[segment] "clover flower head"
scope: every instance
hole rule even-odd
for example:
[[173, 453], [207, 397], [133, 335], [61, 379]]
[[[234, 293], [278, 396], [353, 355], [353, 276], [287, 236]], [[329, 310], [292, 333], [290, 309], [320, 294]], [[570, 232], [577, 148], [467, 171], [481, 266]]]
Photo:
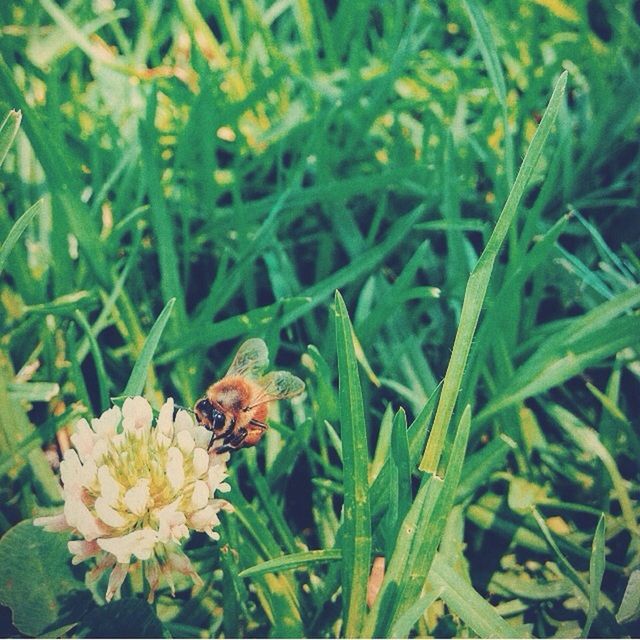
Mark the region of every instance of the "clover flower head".
[[206, 532], [213, 540], [220, 537], [213, 529], [219, 524], [218, 511], [232, 509], [228, 502], [217, 497], [217, 493], [228, 491], [231, 487], [225, 482], [228, 453], [218, 454], [208, 451], [210, 433], [182, 409], [174, 416], [174, 404], [171, 398], [162, 406], [154, 426], [152, 408], [143, 397], [125, 399], [122, 409], [113, 407], [89, 423], [84, 418], [77, 423], [71, 441], [74, 448], [67, 451], [60, 468], [64, 497], [64, 510], [59, 515], [34, 519], [34, 523], [51, 531], [70, 531], [79, 538], [67, 543], [75, 565], [94, 556], [97, 564], [90, 574], [96, 580], [106, 569], [111, 569], [106, 596], [107, 602], [118, 592], [132, 564], [137, 561], [143, 561], [152, 599], [162, 576], [174, 590], [172, 572], [189, 575], [195, 583], [201, 580], [180, 547], [192, 531]]

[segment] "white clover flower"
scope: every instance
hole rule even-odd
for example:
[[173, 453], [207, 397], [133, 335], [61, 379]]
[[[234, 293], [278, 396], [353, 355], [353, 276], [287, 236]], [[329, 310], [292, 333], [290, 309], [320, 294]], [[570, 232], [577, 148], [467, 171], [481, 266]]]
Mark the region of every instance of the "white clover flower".
[[173, 590], [172, 571], [188, 575], [197, 583], [201, 580], [179, 546], [192, 530], [204, 532], [214, 539], [220, 538], [214, 529], [219, 523], [218, 514], [221, 509], [231, 510], [231, 504], [214, 496], [231, 488], [225, 481], [228, 454], [209, 453], [207, 449], [211, 434], [204, 427], [197, 425], [185, 410], [178, 411], [174, 421], [174, 404], [171, 398], [161, 408], [154, 427], [151, 406], [143, 397], [126, 399], [122, 408], [113, 407], [89, 423], [83, 419], [76, 424], [71, 440], [74, 448], [67, 451], [60, 468], [64, 492], [64, 511], [57, 516], [36, 518], [33, 523], [52, 531], [71, 531], [82, 539], [68, 542], [74, 565], [95, 556], [97, 565], [90, 575], [95, 579], [106, 569], [112, 569], [106, 595], [107, 602], [118, 592], [133, 561], [144, 561], [152, 599], [162, 575]]

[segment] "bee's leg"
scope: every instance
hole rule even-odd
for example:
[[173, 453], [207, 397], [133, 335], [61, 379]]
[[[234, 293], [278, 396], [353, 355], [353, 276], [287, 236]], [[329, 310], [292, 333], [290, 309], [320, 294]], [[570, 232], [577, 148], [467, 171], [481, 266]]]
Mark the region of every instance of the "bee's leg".
[[207, 448], [207, 452], [211, 448], [216, 437], [216, 436], [215, 432], [212, 431], [211, 437]]
[[228, 435], [224, 440], [224, 444], [234, 449], [238, 448], [247, 436], [248, 432], [246, 428], [242, 428], [238, 429], [236, 433]]
[[217, 437], [221, 438], [225, 438], [225, 440], [230, 436], [228, 435], [232, 434], [236, 423], [236, 421], [235, 417], [231, 417], [231, 418], [228, 425], [224, 430], [217, 434]]

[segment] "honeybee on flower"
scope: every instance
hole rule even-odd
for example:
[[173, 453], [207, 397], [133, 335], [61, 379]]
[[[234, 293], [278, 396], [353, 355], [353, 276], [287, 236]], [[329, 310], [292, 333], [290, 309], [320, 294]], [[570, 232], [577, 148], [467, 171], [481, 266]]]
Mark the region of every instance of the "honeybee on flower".
[[174, 404], [171, 398], [162, 406], [154, 426], [151, 406], [143, 397], [125, 399], [122, 409], [114, 406], [90, 423], [83, 419], [77, 423], [71, 441], [74, 448], [67, 451], [60, 468], [65, 503], [63, 512], [55, 516], [36, 518], [33, 523], [52, 531], [70, 531], [78, 538], [67, 543], [75, 565], [95, 556], [96, 565], [90, 576], [95, 579], [106, 570], [111, 569], [105, 600], [111, 600], [124, 581], [132, 563], [138, 560], [143, 561], [152, 599], [162, 576], [174, 591], [172, 572], [188, 575], [197, 583], [200, 579], [181, 547], [181, 543], [194, 531], [206, 532], [213, 540], [220, 537], [214, 529], [219, 523], [219, 510], [232, 510], [231, 504], [216, 495], [231, 489], [225, 481], [229, 454], [209, 451], [210, 433], [182, 409], [174, 415]]

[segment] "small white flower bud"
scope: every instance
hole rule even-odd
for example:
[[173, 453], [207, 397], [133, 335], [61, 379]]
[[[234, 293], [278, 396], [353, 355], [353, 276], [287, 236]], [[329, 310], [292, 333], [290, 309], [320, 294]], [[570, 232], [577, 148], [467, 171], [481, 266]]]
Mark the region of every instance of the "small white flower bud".
[[170, 447], [168, 451], [168, 458], [166, 470], [167, 477], [173, 489], [178, 490], [184, 486], [185, 481], [184, 466], [183, 467], [184, 459], [182, 453], [177, 447]]

